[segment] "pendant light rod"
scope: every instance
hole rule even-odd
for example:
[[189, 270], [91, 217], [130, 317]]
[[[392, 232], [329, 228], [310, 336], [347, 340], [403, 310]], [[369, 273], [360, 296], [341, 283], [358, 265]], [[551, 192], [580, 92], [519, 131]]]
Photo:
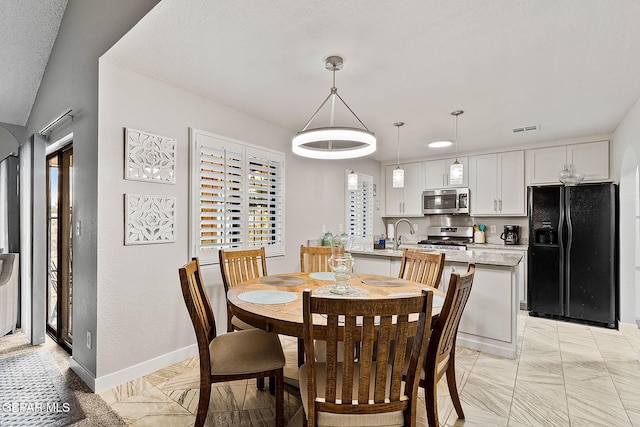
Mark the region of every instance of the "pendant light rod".
[[400, 135], [400, 127], [404, 125], [404, 122], [395, 122], [394, 125], [395, 126], [397, 127], [397, 165], [399, 168], [399, 157], [400, 149], [399, 151]]
[[449, 113], [455, 117], [455, 136], [456, 156], [456, 160], [457, 162], [458, 148], [458, 116], [464, 113], [464, 111], [462, 110], [455, 110]]
[[335, 81], [335, 72], [343, 68], [343, 61], [342, 57], [336, 56], [331, 56], [326, 59], [326, 68], [331, 71], [333, 75], [332, 80], [333, 84], [329, 94], [317, 109], [305, 125], [301, 131], [302, 132], [306, 131], [308, 127], [320, 111], [330, 98], [333, 98], [331, 110], [331, 119], [330, 126], [333, 126], [333, 121], [335, 101], [336, 96], [357, 120], [363, 127], [366, 131], [371, 132], [362, 121], [348, 105], [338, 93]]

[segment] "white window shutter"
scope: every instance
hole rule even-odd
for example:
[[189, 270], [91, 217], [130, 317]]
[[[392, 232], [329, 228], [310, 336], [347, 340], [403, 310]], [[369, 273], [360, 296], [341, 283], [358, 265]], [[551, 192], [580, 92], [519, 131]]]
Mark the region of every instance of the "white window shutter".
[[191, 256], [198, 256], [202, 264], [217, 263], [219, 249], [246, 249], [264, 246], [268, 255], [284, 253], [283, 234], [283, 198], [284, 191], [283, 154], [263, 149], [247, 144], [197, 130], [191, 129], [191, 182], [190, 186], [191, 202], [190, 206]]

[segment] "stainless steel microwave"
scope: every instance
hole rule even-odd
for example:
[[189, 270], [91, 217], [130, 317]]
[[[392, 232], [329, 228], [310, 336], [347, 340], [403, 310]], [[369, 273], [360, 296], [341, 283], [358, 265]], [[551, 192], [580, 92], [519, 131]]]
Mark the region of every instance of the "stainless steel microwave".
[[435, 214], [469, 214], [469, 188], [450, 188], [452, 189], [427, 190], [422, 193], [422, 210], [424, 215]]

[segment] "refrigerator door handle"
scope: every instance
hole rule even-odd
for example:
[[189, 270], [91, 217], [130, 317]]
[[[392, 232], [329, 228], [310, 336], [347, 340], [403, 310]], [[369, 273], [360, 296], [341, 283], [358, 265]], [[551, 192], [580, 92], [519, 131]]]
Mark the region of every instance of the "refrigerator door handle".
[[564, 248], [565, 240], [565, 218], [566, 214], [565, 209], [565, 188], [560, 188], [560, 196], [559, 205], [560, 211], [558, 227], [559, 260], [559, 281], [560, 285], [559, 294], [559, 300], [562, 315], [565, 315], [565, 290], [564, 292], [565, 284], [565, 246]]
[[[569, 302], [570, 298], [571, 268], [571, 254], [573, 235], [572, 231], [571, 210], [570, 190], [565, 188], [565, 213], [567, 232], [567, 241], [566, 250], [564, 255], [565, 261], [565, 283], [564, 287], [565, 291], [565, 301]], [[566, 315], [570, 315], [568, 304], [564, 309]]]

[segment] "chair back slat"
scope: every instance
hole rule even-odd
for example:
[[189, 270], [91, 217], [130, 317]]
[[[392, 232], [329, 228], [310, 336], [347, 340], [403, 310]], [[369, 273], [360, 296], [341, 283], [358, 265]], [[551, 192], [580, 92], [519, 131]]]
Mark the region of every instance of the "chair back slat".
[[226, 291], [239, 283], [252, 279], [262, 277], [267, 275], [265, 248], [262, 247], [258, 249], [242, 250], [219, 250], [220, 265], [223, 282]]
[[[425, 334], [429, 335], [431, 318], [432, 291], [425, 289], [420, 296], [399, 297], [380, 300], [371, 300], [359, 298], [337, 298], [314, 296], [308, 290], [303, 293], [304, 334], [306, 357], [305, 367], [308, 380], [308, 402], [313, 406], [306, 415], [312, 419], [318, 411], [322, 411], [346, 414], [365, 413], [383, 413], [414, 408], [417, 397], [417, 382], [427, 346]], [[314, 329], [312, 320], [315, 313], [326, 317], [327, 323], [323, 338], [327, 339], [326, 350], [326, 372], [324, 401], [316, 400], [317, 385], [311, 377], [316, 371], [313, 355]], [[406, 376], [406, 385], [403, 390], [403, 373], [407, 344], [414, 334], [422, 336], [410, 348], [409, 369]], [[357, 359], [352, 351], [359, 343], [361, 350]], [[339, 351], [338, 342], [343, 342], [344, 351]]]
[[441, 280], [445, 257], [445, 253], [426, 252], [405, 248], [403, 251], [403, 255], [400, 269], [399, 278], [418, 282], [431, 287], [438, 288]]
[[331, 271], [329, 264], [329, 259], [332, 254], [330, 246], [307, 246], [301, 245], [300, 250], [300, 260], [301, 272], [311, 273], [314, 272], [327, 272]]

